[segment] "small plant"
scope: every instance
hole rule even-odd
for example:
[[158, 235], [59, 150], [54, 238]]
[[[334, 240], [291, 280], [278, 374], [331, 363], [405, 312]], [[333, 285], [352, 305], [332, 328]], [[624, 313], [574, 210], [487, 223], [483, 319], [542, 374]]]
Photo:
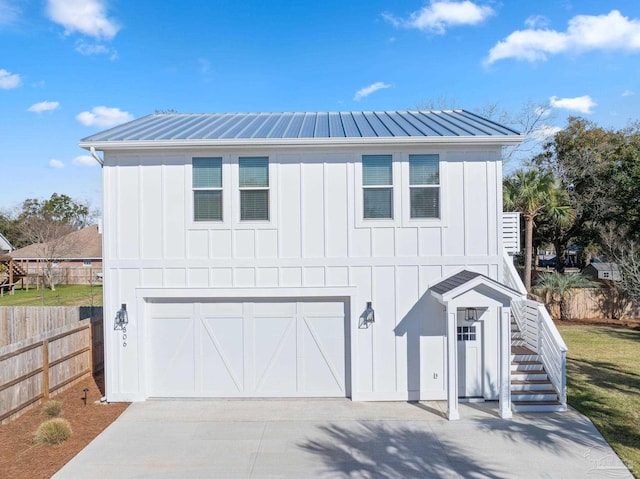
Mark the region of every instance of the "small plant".
[[60, 418], [53, 418], [43, 422], [38, 428], [34, 436], [34, 441], [38, 444], [58, 444], [66, 440], [71, 436], [72, 432], [70, 424], [66, 419]]
[[43, 405], [42, 414], [47, 417], [52, 418], [56, 418], [61, 416], [62, 410], [62, 402], [55, 400], [50, 400]]

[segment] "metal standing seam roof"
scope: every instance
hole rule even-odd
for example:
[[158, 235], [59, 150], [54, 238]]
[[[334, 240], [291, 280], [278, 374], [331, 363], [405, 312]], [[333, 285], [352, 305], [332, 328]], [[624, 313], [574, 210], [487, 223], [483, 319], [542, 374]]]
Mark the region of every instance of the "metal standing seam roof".
[[509, 291], [514, 293], [519, 296], [523, 295], [512, 288], [500, 283], [485, 275], [479, 273], [466, 270], [463, 270], [437, 283], [429, 288], [433, 292], [439, 295], [443, 295], [454, 290], [460, 286], [465, 284], [479, 277], [480, 277], [487, 281], [488, 283]]
[[144, 143], [229, 143], [289, 140], [337, 140], [406, 139], [424, 140], [473, 139], [486, 140], [497, 143], [514, 144], [521, 141], [522, 136], [516, 131], [470, 112], [463, 110], [437, 111], [336, 112], [260, 113], [224, 113], [190, 114], [169, 113], [152, 114], [82, 139], [79, 145], [86, 148], [93, 146], [104, 147], [126, 144], [132, 146]]

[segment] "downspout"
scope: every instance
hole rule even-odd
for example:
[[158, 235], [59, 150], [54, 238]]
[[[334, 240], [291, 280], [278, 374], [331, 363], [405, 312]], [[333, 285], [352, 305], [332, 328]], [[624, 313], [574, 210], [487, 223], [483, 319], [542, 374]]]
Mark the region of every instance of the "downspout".
[[91, 146], [90, 148], [90, 152], [92, 156], [100, 165], [102, 168], [104, 165], [104, 163], [102, 159], [98, 156], [96, 152], [95, 147]]

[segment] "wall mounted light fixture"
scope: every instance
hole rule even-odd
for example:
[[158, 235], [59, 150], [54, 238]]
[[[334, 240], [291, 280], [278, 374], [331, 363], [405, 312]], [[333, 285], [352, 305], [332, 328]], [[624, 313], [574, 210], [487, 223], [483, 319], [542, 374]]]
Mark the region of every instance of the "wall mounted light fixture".
[[366, 307], [365, 311], [363, 315], [363, 321], [365, 325], [376, 322], [375, 321], [375, 312], [373, 308], [372, 307], [372, 302], [370, 301], [366, 303]]
[[128, 315], [127, 311], [126, 304], [122, 304], [120, 309], [116, 313], [114, 324], [114, 330], [125, 330], [128, 323]]
[[465, 321], [470, 322], [474, 322], [478, 321], [478, 312], [476, 308], [466, 308], [465, 315]]

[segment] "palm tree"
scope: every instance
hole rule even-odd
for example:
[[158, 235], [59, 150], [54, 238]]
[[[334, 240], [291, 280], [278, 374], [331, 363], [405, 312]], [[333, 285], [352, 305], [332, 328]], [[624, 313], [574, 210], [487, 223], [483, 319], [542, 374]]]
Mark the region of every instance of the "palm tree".
[[572, 273], [564, 274], [557, 272], [547, 273], [538, 278], [534, 290], [536, 293], [550, 297], [551, 303], [559, 304], [560, 314], [560, 319], [564, 321], [569, 320], [570, 306], [570, 301], [573, 296], [573, 289], [577, 288], [598, 287], [598, 283], [592, 281], [580, 273]]
[[528, 293], [531, 289], [531, 273], [533, 250], [533, 230], [535, 218], [541, 214], [548, 207], [553, 204], [554, 192], [557, 188], [555, 179], [551, 172], [534, 169], [528, 170], [518, 170], [512, 176], [505, 178], [503, 185], [503, 197], [504, 209], [508, 211], [519, 211], [523, 216], [525, 223], [525, 260], [524, 283]]

